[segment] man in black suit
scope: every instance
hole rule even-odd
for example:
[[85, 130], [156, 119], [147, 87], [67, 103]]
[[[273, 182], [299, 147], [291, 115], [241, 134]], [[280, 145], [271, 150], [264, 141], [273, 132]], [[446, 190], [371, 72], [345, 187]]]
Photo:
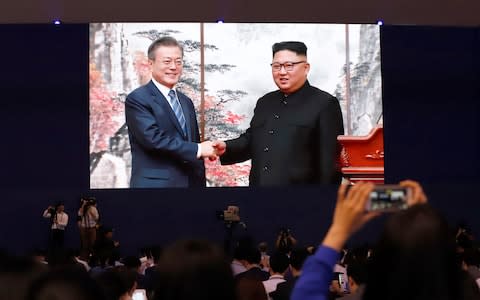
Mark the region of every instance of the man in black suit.
[[148, 57], [152, 72], [152, 80], [147, 84], [138, 88], [128, 95], [125, 104], [125, 110], [132, 155], [132, 167], [130, 187], [137, 188], [205, 186], [205, 176], [204, 157], [215, 157], [211, 141], [200, 143], [199, 131], [194, 106], [190, 98], [175, 89], [183, 70], [183, 48], [173, 37], [162, 37], [151, 44], [148, 50]]
[[237, 282], [242, 279], [247, 279], [252, 280], [263, 281], [267, 280], [270, 276], [269, 272], [263, 271], [260, 266], [261, 256], [260, 250], [252, 247], [247, 250], [247, 254], [245, 259], [247, 264], [246, 266], [247, 270], [243, 272], [236, 275], [235, 278]]
[[304, 262], [309, 255], [308, 251], [304, 248], [296, 248], [291, 251], [290, 260], [290, 268], [293, 278], [284, 282], [279, 283], [276, 290], [270, 294], [271, 298], [274, 300], [289, 300], [293, 289], [298, 278], [300, 276], [302, 267]]
[[342, 180], [337, 165], [337, 159], [339, 148], [337, 142], [337, 136], [344, 133], [342, 114], [338, 100], [331, 95], [309, 84], [307, 77], [310, 67], [307, 58], [307, 46], [301, 42], [281, 42], [273, 45], [273, 60], [271, 65], [273, 78], [279, 90], [268, 93], [258, 100], [250, 126], [239, 138], [226, 141], [214, 141], [217, 155], [222, 155], [221, 164], [232, 164], [251, 159], [252, 163], [249, 180], [251, 186], [265, 186], [322, 183], [329, 184], [338, 184]]

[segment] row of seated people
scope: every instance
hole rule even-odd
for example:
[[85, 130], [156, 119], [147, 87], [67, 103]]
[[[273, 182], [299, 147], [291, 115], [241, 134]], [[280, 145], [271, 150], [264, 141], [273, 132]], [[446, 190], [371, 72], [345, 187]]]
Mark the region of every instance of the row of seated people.
[[[146, 271], [146, 277], [151, 276], [151, 282], [147, 283], [139, 275], [142, 262], [137, 258], [124, 259], [124, 266], [111, 266], [98, 269], [92, 268], [89, 273], [73, 259], [55, 262], [48, 267], [23, 258], [15, 258], [4, 254], [0, 256], [0, 295], [2, 299], [33, 299], [37, 300], [56, 299], [96, 299], [129, 300], [134, 298], [134, 292], [140, 288], [145, 288], [149, 299], [181, 300], [186, 299], [232, 300], [279, 299], [305, 300], [312, 299], [333, 299], [341, 296], [358, 299], [430, 299], [461, 300], [480, 299], [480, 292], [475, 280], [479, 272], [478, 249], [464, 233], [455, 236], [443, 217], [426, 203], [427, 199], [420, 186], [411, 180], [401, 183], [413, 188], [413, 196], [407, 209], [391, 215], [376, 246], [362, 254], [354, 251], [349, 260], [341, 262], [341, 254], [344, 246], [349, 237], [371, 219], [380, 216], [380, 212], [365, 212], [365, 204], [373, 188], [371, 183], [358, 183], [347, 192], [345, 186], [340, 187], [332, 224], [322, 242], [313, 252], [301, 248], [273, 253], [270, 257], [268, 274], [263, 269], [261, 256], [257, 248], [243, 253], [245, 271], [233, 275], [232, 265], [221, 248], [207, 241], [195, 240], [179, 241], [163, 250], [150, 274]], [[348, 285], [343, 284], [342, 274], [348, 274]]]

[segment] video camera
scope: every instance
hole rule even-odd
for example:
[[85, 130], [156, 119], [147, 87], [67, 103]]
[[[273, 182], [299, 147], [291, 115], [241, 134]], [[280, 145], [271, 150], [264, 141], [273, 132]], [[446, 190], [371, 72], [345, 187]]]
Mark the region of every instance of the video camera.
[[56, 210], [54, 206], [49, 206], [48, 209], [48, 214], [49, 212], [52, 217], [55, 213], [56, 215]]
[[289, 228], [283, 227], [281, 229], [280, 227], [279, 234], [281, 236], [289, 236], [291, 234], [291, 230]]
[[221, 211], [217, 211], [217, 219], [221, 220], [225, 222], [240, 222], [239, 209], [239, 207], [237, 206], [228, 206], [226, 210]]
[[50, 213], [52, 217], [57, 213], [57, 209], [61, 206], [64, 206], [64, 203], [61, 201], [59, 201], [54, 204], [49, 205], [48, 209], [47, 207], [49, 213]]
[[85, 215], [91, 206], [95, 205], [97, 202], [95, 197], [91, 196], [82, 196], [80, 202], [80, 206], [83, 207], [83, 214]]
[[81, 205], [92, 205], [96, 204], [96, 197], [92, 196], [86, 196], [81, 198]]

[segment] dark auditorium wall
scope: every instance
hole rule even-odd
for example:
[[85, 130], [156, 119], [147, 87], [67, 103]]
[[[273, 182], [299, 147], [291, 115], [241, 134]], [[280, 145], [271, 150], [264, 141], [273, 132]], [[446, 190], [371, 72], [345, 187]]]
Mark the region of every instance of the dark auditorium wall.
[[464, 221], [470, 224], [478, 237], [480, 233], [480, 219], [478, 215], [480, 206], [480, 28], [453, 27], [391, 26], [383, 26], [381, 33], [381, 40], [385, 147], [386, 157], [385, 161], [386, 179], [390, 182], [396, 182], [408, 177], [414, 178], [425, 184], [431, 203], [445, 214], [453, 224]]
[[480, 28], [393, 26], [384, 26], [381, 32], [381, 42], [385, 141], [387, 177], [390, 181], [397, 181], [414, 169], [416, 177], [423, 182], [442, 183], [451, 183], [476, 182], [480, 176], [480, 143]]
[[[0, 246], [18, 252], [46, 245], [48, 222], [40, 217], [47, 204], [60, 200], [65, 200], [70, 219], [66, 242], [71, 246], [78, 246], [79, 240], [75, 219], [79, 195], [96, 195], [104, 224], [115, 227], [115, 238], [121, 241], [124, 252], [134, 253], [136, 247], [156, 242], [165, 243], [181, 237], [203, 237], [222, 242], [225, 236], [224, 225], [215, 218], [215, 211], [224, 209], [231, 204], [239, 205], [248, 229], [236, 228], [235, 236], [253, 232], [258, 240], [272, 240], [280, 227], [289, 226], [301, 242], [318, 243], [329, 224], [336, 191], [330, 187], [251, 189], [246, 188], [191, 190], [172, 189], [158, 190], [113, 190], [89, 191], [88, 124], [88, 25], [57, 25], [0, 25], [2, 67], [0, 71], [0, 123], [3, 139], [0, 155], [0, 189], [2, 200], [0, 212]], [[480, 181], [479, 147], [480, 55], [480, 28], [419, 27], [411, 26], [383, 26], [381, 33], [385, 140], [387, 181], [394, 182], [410, 176], [425, 183], [433, 205], [446, 213], [452, 223], [466, 218], [480, 234], [480, 219], [474, 215], [480, 208], [477, 185]], [[381, 221], [376, 221], [353, 238], [357, 242], [370, 240], [376, 236]]]

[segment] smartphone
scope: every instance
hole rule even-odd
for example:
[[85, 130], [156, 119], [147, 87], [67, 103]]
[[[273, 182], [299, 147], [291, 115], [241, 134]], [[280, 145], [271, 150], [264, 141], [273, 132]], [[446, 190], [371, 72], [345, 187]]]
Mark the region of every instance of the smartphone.
[[337, 274], [338, 284], [339, 282], [340, 291], [345, 294], [349, 293], [348, 285], [348, 281], [346, 276], [344, 273], [338, 272]]
[[408, 208], [408, 202], [412, 195], [412, 192], [410, 188], [405, 187], [398, 185], [376, 185], [374, 191], [371, 192], [370, 197], [366, 205], [366, 211], [396, 211], [406, 209]]
[[146, 290], [144, 289], [136, 289], [133, 294], [132, 296], [132, 300], [147, 300]]

